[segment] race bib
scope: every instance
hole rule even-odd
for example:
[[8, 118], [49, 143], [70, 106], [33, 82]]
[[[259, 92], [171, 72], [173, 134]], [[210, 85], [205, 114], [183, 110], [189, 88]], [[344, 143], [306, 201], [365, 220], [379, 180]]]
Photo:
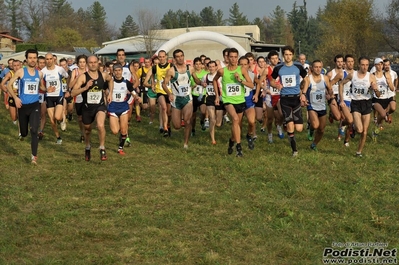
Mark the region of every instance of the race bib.
[[89, 91], [87, 94], [87, 103], [90, 104], [99, 104], [101, 101], [102, 95], [102, 91], [94, 92]]
[[196, 94], [200, 94], [202, 91], [202, 86], [198, 85], [194, 88], [194, 93]]
[[211, 96], [214, 96], [215, 95], [215, 91], [213, 85], [208, 85], [206, 88], [207, 94]]
[[251, 90], [252, 92], [252, 89], [247, 87], [243, 87], [245, 88], [245, 97], [246, 97], [250, 96]]
[[283, 75], [282, 78], [282, 83], [283, 87], [295, 87], [297, 85], [296, 82], [296, 76], [294, 75]]
[[189, 89], [189, 85], [188, 84], [186, 85], [179, 86], [177, 90], [178, 90], [178, 92], [177, 96], [184, 97], [189, 95], [190, 94], [189, 91], [190, 93]]
[[28, 82], [25, 82], [24, 90], [24, 94], [29, 95], [33, 95], [38, 94], [39, 86], [38, 82], [32, 82], [26, 81]]
[[67, 84], [66, 83], [62, 83], [62, 91], [65, 92], [67, 91]]
[[123, 102], [125, 98], [125, 93], [123, 93], [120, 91], [114, 91], [116, 90], [113, 91], [112, 100], [114, 102]]
[[231, 83], [226, 85], [226, 94], [228, 97], [241, 96], [241, 85], [238, 83]]
[[275, 95], [280, 95], [280, 90], [274, 87], [270, 87], [270, 91], [271, 95], [277, 96]]
[[44, 94], [39, 93], [39, 103], [43, 103], [44, 101]]
[[310, 97], [311, 103], [311, 104], [314, 110], [324, 110], [326, 106], [325, 103], [325, 98], [326, 100], [325, 93], [318, 91], [319, 92], [315, 92], [311, 93], [311, 99]]

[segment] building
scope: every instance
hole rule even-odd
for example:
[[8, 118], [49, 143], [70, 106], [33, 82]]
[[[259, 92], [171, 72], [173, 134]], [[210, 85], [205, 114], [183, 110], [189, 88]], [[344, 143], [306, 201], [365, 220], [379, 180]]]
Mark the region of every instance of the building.
[[0, 59], [5, 56], [11, 55], [11, 54], [15, 53], [16, 49], [16, 45], [19, 43], [23, 43], [23, 40], [10, 35], [9, 36], [10, 32], [4, 31], [2, 32], [0, 32]]
[[[168, 41], [174, 38], [182, 35], [188, 32], [203, 31], [207, 31], [219, 33], [233, 40], [243, 47], [247, 51], [253, 52], [258, 56], [260, 55], [265, 56], [271, 50], [276, 50], [280, 52], [283, 45], [266, 44], [260, 41], [260, 30], [258, 26], [254, 25], [246, 25], [242, 26], [217, 26], [199, 27], [155, 30], [151, 32], [149, 36], [140, 35], [136, 36], [107, 42], [103, 43], [104, 47], [95, 53], [102, 57], [104, 61], [115, 59], [117, 49], [123, 48], [127, 56], [127, 60], [138, 59], [141, 57], [149, 57], [153, 55], [159, 47]], [[215, 60], [222, 59], [222, 51], [226, 46], [218, 42], [200, 39], [192, 41], [179, 43], [174, 49], [182, 49], [185, 53], [185, 58], [189, 61], [203, 54]], [[171, 57], [171, 51], [168, 56]]]

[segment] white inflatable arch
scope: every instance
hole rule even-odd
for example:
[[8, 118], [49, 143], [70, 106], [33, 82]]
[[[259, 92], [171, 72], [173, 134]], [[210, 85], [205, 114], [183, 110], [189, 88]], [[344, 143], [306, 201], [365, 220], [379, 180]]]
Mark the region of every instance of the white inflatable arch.
[[245, 55], [246, 51], [242, 46], [235, 41], [228, 37], [222, 34], [214, 32], [208, 31], [195, 31], [193, 32], [189, 32], [175, 37], [171, 39], [165, 43], [157, 50], [155, 54], [158, 54], [159, 50], [163, 50], [167, 53], [172, 49], [180, 44], [191, 41], [198, 40], [207, 40], [211, 41], [218, 42], [225, 45], [230, 48], [236, 48], [241, 56]]

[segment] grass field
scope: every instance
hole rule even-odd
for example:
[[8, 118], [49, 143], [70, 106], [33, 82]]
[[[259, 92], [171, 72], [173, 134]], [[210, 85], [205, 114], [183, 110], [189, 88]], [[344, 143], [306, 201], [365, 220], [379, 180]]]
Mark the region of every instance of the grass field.
[[84, 162], [84, 145], [80, 143], [76, 119], [69, 123], [66, 132], [62, 132], [63, 144], [57, 146], [49, 124], [45, 130], [45, 137], [39, 144], [38, 166], [30, 165], [30, 137], [22, 141], [17, 141], [17, 128], [12, 123], [2, 103], [0, 109], [1, 171], [0, 206], [0, 264], [322, 264], [323, 250], [334, 242], [381, 242], [389, 244], [388, 248], [399, 247], [398, 135], [399, 117], [395, 112], [392, 125], [386, 125], [376, 144], [369, 137], [361, 159], [354, 156], [359, 138], [355, 138], [348, 149], [336, 140], [337, 124], [328, 124], [324, 138], [318, 146], [319, 152], [310, 151], [305, 131], [297, 135], [299, 156], [293, 159], [287, 139], [280, 140], [275, 136], [275, 144], [267, 144], [267, 135], [259, 132], [254, 151], [249, 151], [243, 139], [244, 157], [240, 158], [227, 154], [227, 143], [231, 127], [225, 125], [216, 132], [218, 145], [212, 147], [208, 132], [202, 132], [197, 124], [197, 135], [190, 139], [189, 150], [183, 150], [183, 131], [174, 131], [171, 138], [163, 138], [159, 133], [156, 125], [149, 125], [147, 117], [139, 124], [134, 121], [129, 131], [133, 146], [125, 149], [127, 156], [121, 157], [116, 153], [118, 138], [107, 131], [108, 161], [101, 162], [97, 152], [98, 138], [93, 136], [92, 162]]

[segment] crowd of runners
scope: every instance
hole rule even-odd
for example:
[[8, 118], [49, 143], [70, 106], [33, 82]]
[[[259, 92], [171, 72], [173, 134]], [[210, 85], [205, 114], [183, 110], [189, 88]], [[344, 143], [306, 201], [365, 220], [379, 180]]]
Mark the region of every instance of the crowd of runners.
[[[282, 50], [282, 59], [277, 51], [270, 51], [266, 57], [256, 57], [250, 52], [240, 57], [236, 48], [227, 48], [222, 51], [223, 60], [201, 56], [194, 58], [193, 65], [187, 65], [183, 50], [174, 50], [170, 61], [165, 51], [159, 51], [156, 56], [137, 61], [127, 62], [125, 51], [118, 48], [115, 60], [102, 64], [95, 55], [88, 56], [80, 55], [74, 60], [70, 58], [58, 60], [51, 52], [39, 57], [37, 50], [26, 50], [26, 61], [9, 60], [8, 66], [1, 74], [1, 88], [4, 93], [5, 103], [13, 123], [18, 125], [19, 136], [22, 140], [31, 131], [31, 162], [37, 165], [38, 143], [43, 138], [46, 121], [50, 122], [56, 144], [62, 144], [61, 132], [66, 130], [67, 122], [76, 117], [79, 125], [80, 141], [85, 143], [85, 160], [90, 162], [92, 125], [96, 123], [99, 140], [100, 160], [108, 160], [105, 146], [106, 134], [105, 123], [108, 117], [111, 132], [119, 136], [118, 155], [125, 155], [124, 146], [130, 144], [129, 125], [134, 120], [138, 123], [142, 122], [141, 114], [144, 109], [148, 113], [150, 125], [154, 123], [158, 112], [159, 131], [165, 137], [171, 137], [171, 123], [176, 130], [184, 127], [183, 148], [188, 148], [190, 137], [195, 136], [198, 117], [202, 131], [208, 130], [211, 145], [216, 145], [216, 128], [229, 123], [231, 127], [231, 136], [228, 140], [227, 153], [233, 154], [235, 146], [237, 158], [244, 155], [240, 139], [243, 134], [250, 150], [254, 149], [257, 136], [256, 126], [260, 123], [260, 131], [267, 133], [268, 142], [273, 143], [273, 127], [279, 139], [287, 137], [292, 150], [292, 156], [298, 155], [295, 133], [304, 130], [303, 107], [307, 109], [307, 139], [311, 141], [310, 148], [315, 151], [323, 136], [327, 121], [337, 123], [337, 137], [347, 148], [351, 137], [360, 134], [356, 155], [361, 158], [372, 114], [374, 119], [372, 138], [376, 142], [384, 122], [391, 123], [396, 106], [395, 96], [398, 83], [397, 73], [390, 69], [390, 60], [377, 57], [373, 62], [373, 67], [369, 72], [370, 60], [365, 57], [355, 58], [351, 55], [336, 55], [334, 59], [335, 68], [328, 72], [323, 68], [323, 61], [317, 60], [306, 64], [306, 55], [300, 54], [295, 62], [293, 47], [285, 46]], [[247, 120], [247, 126], [243, 128], [242, 123], [243, 115]], [[358, 70], [353, 69], [357, 60]]]

